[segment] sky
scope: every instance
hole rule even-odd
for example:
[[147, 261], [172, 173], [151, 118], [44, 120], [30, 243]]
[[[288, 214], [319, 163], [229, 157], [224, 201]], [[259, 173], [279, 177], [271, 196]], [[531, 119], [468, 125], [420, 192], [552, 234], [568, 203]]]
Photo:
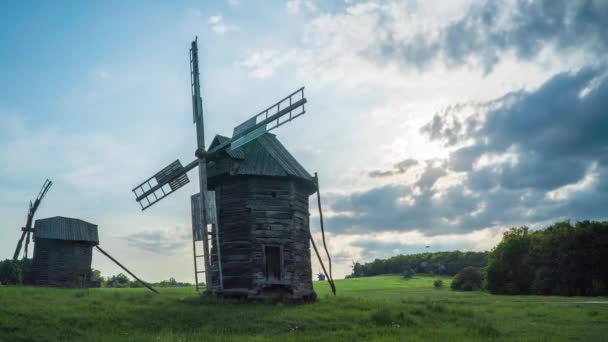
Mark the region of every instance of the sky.
[[[185, 164], [194, 159], [195, 128], [192, 123], [188, 48], [198, 35], [207, 145], [215, 134], [231, 135], [232, 128], [298, 88], [306, 86], [307, 114], [276, 130], [277, 137], [310, 173], [319, 172], [325, 226], [336, 278], [348, 274], [353, 261], [365, 262], [398, 254], [452, 250], [490, 251], [509, 227], [526, 225], [536, 230], [559, 220], [607, 220], [608, 186], [608, 2], [602, 1], [317, 1], [313, 0], [259, 1], [230, 0], [224, 1], [112, 1], [0, 2], [0, 219], [0, 259], [11, 258], [26, 217], [28, 202], [36, 196], [46, 177], [54, 181], [35, 218], [58, 216], [76, 217], [99, 225], [100, 245], [146, 281], [174, 278], [193, 282], [190, 197], [199, 188], [194, 171], [187, 186], [142, 213], [130, 189], [176, 159]], [[95, 252], [92, 265], [108, 276], [122, 270]], [[311, 196], [311, 229], [316, 240], [320, 241], [317, 199]], [[313, 255], [313, 274], [321, 271]]]

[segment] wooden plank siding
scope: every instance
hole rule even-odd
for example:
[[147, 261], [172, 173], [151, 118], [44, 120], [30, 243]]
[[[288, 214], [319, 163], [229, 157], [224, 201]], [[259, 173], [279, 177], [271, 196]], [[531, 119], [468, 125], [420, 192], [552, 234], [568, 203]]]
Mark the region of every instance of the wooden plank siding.
[[[224, 296], [240, 296], [252, 299], [264, 299], [278, 297], [300, 300], [311, 300], [316, 297], [312, 285], [312, 275], [310, 259], [308, 198], [310, 194], [310, 187], [292, 177], [235, 176], [219, 178], [210, 183], [216, 194], [220, 242], [221, 246]], [[268, 279], [266, 273], [265, 246], [275, 246], [281, 248], [281, 274], [279, 279]], [[212, 245], [212, 252], [212, 288], [217, 290], [218, 284], [217, 260], [215, 250], [216, 246]]]
[[35, 240], [34, 251], [34, 255], [32, 265], [31, 280], [33, 285], [55, 287], [78, 288], [88, 287], [90, 283], [91, 273], [92, 251], [93, 244], [87, 242], [71, 241], [51, 239], [39, 239]]

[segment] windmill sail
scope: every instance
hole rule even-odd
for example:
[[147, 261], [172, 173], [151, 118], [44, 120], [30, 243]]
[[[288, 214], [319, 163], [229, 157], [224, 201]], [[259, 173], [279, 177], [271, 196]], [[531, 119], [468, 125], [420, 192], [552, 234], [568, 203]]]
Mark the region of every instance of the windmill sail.
[[34, 216], [42, 200], [46, 194], [49, 190], [53, 183], [47, 178], [33, 204], [30, 200], [30, 203], [26, 223], [22, 230], [23, 232], [19, 240], [15, 251], [13, 256], [13, 260], [17, 260], [23, 244], [24, 238], [26, 243], [24, 253], [24, 258], [27, 258], [29, 244], [32, 230], [33, 232], [32, 224]]
[[183, 167], [180, 161], [176, 160], [136, 187], [132, 191], [136, 197], [136, 201], [140, 203], [142, 210], [144, 210], [166, 197], [180, 188], [189, 183], [189, 179], [186, 173], [197, 165], [192, 163], [184, 167]]
[[[230, 142], [230, 149], [236, 149], [256, 139], [260, 136], [269, 131], [273, 130], [286, 123], [306, 113], [304, 105], [307, 101], [304, 95], [304, 86], [286, 97], [272, 105], [243, 123], [234, 128], [233, 136]], [[209, 153], [226, 147], [221, 145]]]

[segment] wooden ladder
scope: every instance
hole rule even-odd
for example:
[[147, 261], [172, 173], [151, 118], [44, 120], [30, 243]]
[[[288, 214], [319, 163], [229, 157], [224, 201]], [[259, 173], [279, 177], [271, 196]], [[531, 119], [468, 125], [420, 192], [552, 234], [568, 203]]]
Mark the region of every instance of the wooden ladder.
[[[207, 210], [208, 226], [211, 225], [211, 231], [208, 230], [208, 227], [198, 230], [197, 227], [199, 209], [198, 208], [198, 201], [192, 201], [192, 208], [193, 230], [193, 253], [194, 259], [195, 281], [196, 291], [199, 291], [200, 285], [198, 275], [207, 272], [212, 271], [204, 269], [204, 254], [198, 254], [197, 249], [197, 242], [201, 242], [203, 244], [207, 241], [211, 240], [211, 246], [216, 248], [208, 249], [213, 256], [216, 256], [215, 260], [217, 264], [210, 263], [213, 259], [211, 255], [209, 265], [213, 267], [217, 266], [217, 270], [219, 278], [219, 292], [223, 291], [223, 277], [221, 265], [221, 254], [219, 240], [219, 235], [217, 214], [215, 198], [215, 191], [208, 191], [207, 195], [208, 203]], [[208, 292], [214, 284], [205, 284]], [[206, 234], [211, 239], [205, 239], [202, 234]], [[198, 262], [202, 262], [202, 267]], [[199, 198], [197, 195], [195, 198]]]

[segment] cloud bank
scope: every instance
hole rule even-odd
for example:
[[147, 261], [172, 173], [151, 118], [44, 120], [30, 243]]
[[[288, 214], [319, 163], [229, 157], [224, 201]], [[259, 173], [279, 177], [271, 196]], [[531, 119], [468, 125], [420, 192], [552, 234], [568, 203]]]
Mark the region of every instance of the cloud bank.
[[[608, 120], [608, 80], [603, 69], [586, 68], [576, 72], [559, 73], [533, 91], [518, 91], [477, 107], [489, 109], [485, 112], [476, 112], [460, 120], [451, 110], [437, 115], [421, 129], [433, 140], [439, 140], [452, 150], [448, 159], [438, 165], [429, 163], [417, 180], [409, 184], [392, 183], [360, 192], [332, 197], [330, 204], [331, 210], [337, 214], [328, 219], [332, 228], [347, 234], [370, 232], [418, 230], [429, 236], [450, 233], [465, 233], [483, 228], [535, 223], [562, 218], [583, 219], [605, 218], [605, 208], [599, 203], [608, 203]], [[458, 174], [463, 176], [462, 182], [441, 189], [435, 186], [441, 178]]]

